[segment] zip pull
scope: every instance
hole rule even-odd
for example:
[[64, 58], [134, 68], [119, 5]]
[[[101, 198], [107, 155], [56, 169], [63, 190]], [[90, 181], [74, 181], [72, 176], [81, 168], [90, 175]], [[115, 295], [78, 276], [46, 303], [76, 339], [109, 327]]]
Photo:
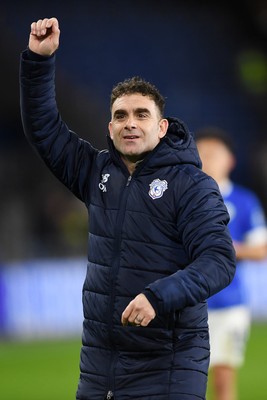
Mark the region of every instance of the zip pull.
[[130, 175], [127, 180], [126, 188], [127, 187], [128, 187], [132, 179], [132, 176]]
[[111, 400], [115, 397], [113, 397], [113, 392], [110, 390], [109, 390], [106, 397], [106, 400]]

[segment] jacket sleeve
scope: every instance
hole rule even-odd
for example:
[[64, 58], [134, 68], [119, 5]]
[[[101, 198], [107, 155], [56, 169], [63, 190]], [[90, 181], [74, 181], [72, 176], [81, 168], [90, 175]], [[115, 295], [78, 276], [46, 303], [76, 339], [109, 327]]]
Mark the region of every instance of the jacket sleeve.
[[165, 278], [153, 282], [145, 289], [144, 293], [158, 314], [172, 312], [201, 302], [229, 285], [235, 274], [236, 263], [235, 252], [227, 225], [229, 221], [229, 215], [225, 206], [217, 185], [214, 180], [208, 177], [201, 172], [200, 179], [194, 179], [191, 184], [184, 186], [183, 195], [180, 199], [177, 227], [190, 262], [185, 268]]
[[55, 92], [55, 55], [48, 57], [43, 57], [36, 54], [27, 49], [21, 54], [20, 65], [20, 104], [22, 121], [24, 132], [28, 140], [38, 153], [55, 176], [80, 199], [86, 202], [86, 198], [88, 194], [88, 182], [93, 161], [97, 157], [98, 151], [92, 147], [89, 143], [79, 138], [75, 133], [68, 129], [67, 125], [63, 122], [57, 108]]

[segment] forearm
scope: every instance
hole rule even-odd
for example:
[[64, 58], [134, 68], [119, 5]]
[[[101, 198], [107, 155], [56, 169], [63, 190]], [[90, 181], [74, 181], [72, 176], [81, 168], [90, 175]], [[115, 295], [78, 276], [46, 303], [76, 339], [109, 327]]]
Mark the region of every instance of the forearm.
[[58, 129], [60, 123], [55, 96], [55, 87], [54, 83], [55, 73], [55, 56], [49, 57], [43, 57], [36, 54], [27, 49], [21, 54], [20, 73], [20, 98], [21, 114], [24, 132], [28, 140], [33, 144], [37, 144], [45, 139]]
[[21, 54], [20, 77], [21, 115], [25, 135], [29, 141], [56, 177], [74, 193], [78, 197], [83, 200], [85, 196], [85, 188], [88, 183], [92, 163], [97, 152], [89, 143], [79, 138], [76, 134], [69, 130], [67, 126], [61, 118], [57, 106], [55, 92], [55, 55], [48, 57], [43, 57], [26, 50]]

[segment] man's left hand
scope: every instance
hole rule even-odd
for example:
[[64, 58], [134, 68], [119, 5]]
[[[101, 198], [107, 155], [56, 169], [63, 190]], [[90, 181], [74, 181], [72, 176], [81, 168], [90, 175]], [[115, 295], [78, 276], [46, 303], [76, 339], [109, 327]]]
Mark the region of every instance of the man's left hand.
[[141, 293], [134, 298], [125, 309], [122, 314], [121, 321], [123, 326], [130, 324], [137, 326], [146, 326], [155, 318], [156, 314], [154, 309], [144, 294]]

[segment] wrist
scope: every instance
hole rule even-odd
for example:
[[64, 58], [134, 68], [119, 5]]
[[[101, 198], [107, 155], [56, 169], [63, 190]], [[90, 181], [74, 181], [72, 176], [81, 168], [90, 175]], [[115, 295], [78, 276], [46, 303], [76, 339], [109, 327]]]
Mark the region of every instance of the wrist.
[[27, 48], [27, 56], [29, 60], [34, 61], [44, 61], [54, 56], [54, 52], [52, 55], [46, 55], [48, 56], [42, 55], [33, 51], [28, 47]]

